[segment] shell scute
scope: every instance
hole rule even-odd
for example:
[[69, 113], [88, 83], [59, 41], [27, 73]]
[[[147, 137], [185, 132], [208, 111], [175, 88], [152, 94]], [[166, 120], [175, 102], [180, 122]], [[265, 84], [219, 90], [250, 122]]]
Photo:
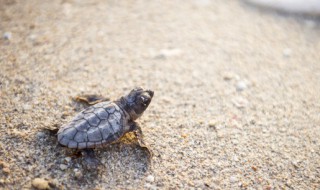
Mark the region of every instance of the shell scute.
[[73, 121], [75, 121], [80, 120], [84, 118], [84, 114], [81, 112], [79, 113], [74, 117]]
[[99, 128], [103, 137], [103, 139], [108, 139], [108, 138], [113, 132], [113, 130], [110, 125], [108, 121], [109, 120], [104, 120], [100, 123]]
[[87, 133], [85, 132], [80, 132], [80, 131], [75, 135], [74, 139], [75, 141], [81, 143], [79, 142], [84, 142], [88, 141]]
[[113, 114], [116, 110], [117, 109], [113, 106], [110, 106], [106, 108], [106, 110], [109, 114]]
[[85, 147], [90, 148], [95, 147], [95, 143], [93, 142], [87, 142], [87, 146]]
[[83, 119], [81, 120], [80, 120], [75, 123], [75, 127], [78, 131], [85, 132], [87, 131], [90, 126], [87, 120]]
[[69, 139], [62, 135], [60, 141], [59, 139], [60, 144], [67, 146], [70, 140], [71, 139]]
[[[84, 148], [92, 148], [99, 147], [117, 140], [125, 133], [123, 123], [124, 123], [125, 115], [118, 106], [114, 103], [100, 103], [89, 108], [83, 111], [79, 114], [68, 124], [59, 130], [58, 135], [58, 141], [62, 144], [71, 148], [83, 149]], [[94, 106], [98, 105], [97, 107]]]
[[106, 110], [101, 108], [97, 108], [94, 112], [101, 120], [106, 119], [108, 119], [109, 113], [108, 115], [108, 111], [107, 113]]
[[88, 123], [89, 123], [91, 127], [97, 127], [99, 124], [101, 120], [100, 121], [99, 117], [96, 117], [98, 116], [94, 114], [94, 116], [89, 119], [88, 118]]
[[77, 132], [76, 128], [72, 127], [68, 127], [70, 128], [66, 128], [63, 133], [63, 136], [68, 139], [73, 139]]
[[93, 142], [102, 141], [102, 135], [99, 129], [97, 128], [90, 128], [87, 133], [89, 142]]
[[68, 147], [71, 148], [77, 148], [78, 147], [78, 143], [75, 141], [71, 140], [70, 142], [69, 140]]
[[78, 147], [79, 149], [86, 148], [87, 148], [87, 142], [80, 142], [79, 144], [78, 142]]

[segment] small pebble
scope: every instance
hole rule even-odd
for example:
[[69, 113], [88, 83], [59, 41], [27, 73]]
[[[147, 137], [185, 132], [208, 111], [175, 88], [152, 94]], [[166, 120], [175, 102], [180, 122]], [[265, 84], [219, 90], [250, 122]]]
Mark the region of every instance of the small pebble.
[[188, 136], [188, 134], [181, 134], [182, 139], [183, 138], [187, 138]]
[[263, 188], [266, 190], [271, 190], [272, 188], [272, 186], [268, 185]]
[[5, 174], [9, 174], [11, 172], [9, 168], [3, 168], [2, 170]]
[[74, 169], [74, 173], [75, 177], [79, 179], [79, 178], [83, 177], [82, 173], [77, 169]]
[[235, 162], [239, 161], [238, 157], [235, 155], [233, 158], [233, 159]]
[[286, 132], [287, 130], [287, 128], [283, 127], [278, 130], [281, 132]]
[[292, 50], [289, 48], [287, 48], [283, 50], [283, 55], [286, 57], [290, 57], [292, 53]]
[[239, 141], [235, 139], [230, 142], [233, 142], [231, 143], [235, 145], [239, 144]]
[[3, 38], [6, 40], [8, 40], [12, 39], [12, 33], [10, 32], [6, 32], [3, 34]]
[[59, 186], [59, 182], [58, 179], [53, 179], [49, 181], [49, 186], [52, 187], [58, 187]]
[[218, 122], [215, 120], [210, 120], [208, 124], [209, 127], [214, 128], [215, 128]]
[[238, 181], [237, 177], [235, 176], [231, 176], [230, 178], [230, 182], [233, 183]]
[[178, 56], [182, 54], [182, 50], [178, 49], [162, 49], [158, 55], [154, 57], [157, 59], [165, 59], [170, 57], [174, 57]]
[[36, 135], [38, 139], [41, 139], [45, 137], [45, 133], [43, 132], [38, 132], [37, 135]]
[[60, 168], [61, 170], [65, 170], [69, 167], [68, 166], [64, 164], [60, 164]]
[[154, 182], [154, 176], [150, 175], [148, 175], [146, 179], [148, 182]]
[[35, 41], [37, 38], [38, 37], [34, 34], [30, 34], [32, 35], [29, 35], [28, 39], [32, 41]]
[[154, 185], [147, 183], [144, 185], [145, 189], [156, 190], [157, 189]]
[[188, 184], [189, 186], [194, 187], [196, 185], [191, 181], [189, 181]]
[[68, 162], [70, 162], [71, 161], [71, 157], [67, 157], [64, 159]]
[[243, 81], [239, 81], [238, 83], [237, 81], [236, 88], [237, 91], [242, 91], [246, 89], [247, 89], [247, 84]]
[[47, 180], [40, 178], [35, 178], [32, 182], [32, 186], [36, 188], [37, 189], [42, 190], [49, 189], [49, 182]]
[[8, 168], [10, 166], [5, 162], [0, 160], [0, 167], [4, 168]]
[[299, 168], [299, 162], [294, 160], [293, 162], [292, 160], [292, 164], [295, 168]]
[[231, 80], [232, 78], [232, 76], [225, 75], [224, 77], [223, 75], [223, 79], [227, 81]]
[[236, 75], [234, 73], [230, 72], [226, 72], [224, 73], [223, 74], [223, 79], [226, 81], [228, 81], [236, 78]]
[[28, 104], [25, 104], [22, 106], [24, 111], [27, 111], [32, 109], [32, 106]]

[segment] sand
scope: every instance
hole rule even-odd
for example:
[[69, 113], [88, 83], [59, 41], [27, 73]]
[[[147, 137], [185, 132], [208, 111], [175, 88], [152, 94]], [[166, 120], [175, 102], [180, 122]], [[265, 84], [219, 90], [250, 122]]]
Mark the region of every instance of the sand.
[[[320, 28], [319, 18], [286, 14], [265, 10], [237, 1], [230, 0], [172, 1], [82, 1], [72, 0], [18, 1], [0, 0], [0, 118], [0, 189], [7, 189], [177, 189], [320, 189], [320, 183]], [[155, 155], [149, 164], [146, 152], [134, 143], [111, 145], [95, 152], [103, 165], [95, 170], [88, 170], [83, 164], [83, 159], [70, 150], [58, 146], [56, 136], [46, 129], [58, 128], [72, 118], [79, 109], [71, 99], [82, 94], [99, 94], [114, 100], [127, 93], [136, 85], [155, 90], [155, 96], [148, 109], [138, 121], [142, 126], [146, 142]]]

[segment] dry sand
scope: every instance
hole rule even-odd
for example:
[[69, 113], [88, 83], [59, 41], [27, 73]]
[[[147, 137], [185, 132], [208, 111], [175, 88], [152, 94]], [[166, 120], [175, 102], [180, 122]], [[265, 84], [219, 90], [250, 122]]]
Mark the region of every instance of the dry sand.
[[[31, 189], [32, 184], [38, 188], [67, 189], [265, 189], [320, 189], [320, 23], [318, 18], [289, 15], [263, 10], [233, 0], [169, 1], [82, 1], [78, 0], [46, 1], [0, 0], [0, 67], [0, 189]], [[148, 164], [145, 152], [134, 144], [115, 144], [97, 152], [97, 156], [105, 166], [91, 172], [82, 166], [83, 160], [73, 155], [71, 150], [58, 146], [55, 136], [45, 129], [58, 127], [70, 120], [77, 110], [71, 98], [81, 94], [100, 94], [115, 100], [135, 86], [142, 86], [155, 90], [155, 96], [149, 108], [140, 120], [147, 141], [153, 151], [152, 164]]]

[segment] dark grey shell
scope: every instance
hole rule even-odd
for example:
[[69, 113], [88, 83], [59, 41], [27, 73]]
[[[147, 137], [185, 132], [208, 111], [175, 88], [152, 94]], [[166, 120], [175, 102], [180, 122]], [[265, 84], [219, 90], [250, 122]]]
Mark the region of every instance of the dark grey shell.
[[95, 148], [100, 147], [106, 144], [109, 144], [119, 139], [126, 132], [125, 128], [126, 122], [126, 116], [124, 112], [120, 109], [118, 105], [112, 102], [103, 102], [87, 108], [75, 116], [71, 122], [63, 126], [58, 132], [58, 139], [59, 143], [70, 148], [82, 149], [87, 148]]

